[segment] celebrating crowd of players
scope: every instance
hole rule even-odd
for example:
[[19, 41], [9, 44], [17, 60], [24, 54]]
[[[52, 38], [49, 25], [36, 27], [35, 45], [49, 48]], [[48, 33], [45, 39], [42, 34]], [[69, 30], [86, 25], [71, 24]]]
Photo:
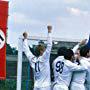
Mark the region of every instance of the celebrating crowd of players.
[[[50, 70], [50, 55], [52, 47], [52, 34], [51, 36], [52, 30], [52, 26], [47, 26], [48, 32], [47, 43], [47, 47], [45, 48], [44, 46], [40, 45], [39, 44], [36, 48], [36, 55], [33, 55], [30, 50], [28, 45], [27, 38], [28, 36], [26, 32], [23, 33], [23, 38], [24, 36], [23, 43], [23, 50], [28, 59], [33, 70], [34, 76], [34, 89], [32, 90], [90, 90], [90, 47], [88, 42], [86, 45], [86, 40], [87, 39], [83, 40], [71, 50], [72, 49], [68, 49], [65, 47], [60, 47], [58, 50], [58, 55], [57, 57], [52, 64], [53, 71], [54, 75], [54, 81], [55, 82], [51, 83]], [[83, 46], [80, 49], [80, 47], [82, 44]]]

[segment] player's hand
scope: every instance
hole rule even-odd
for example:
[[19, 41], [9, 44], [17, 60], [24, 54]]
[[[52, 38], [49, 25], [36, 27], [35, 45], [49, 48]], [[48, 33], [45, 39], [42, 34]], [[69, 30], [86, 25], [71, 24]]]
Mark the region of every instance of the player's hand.
[[51, 33], [52, 29], [52, 26], [48, 25], [47, 28], [48, 29], [48, 33]]
[[79, 44], [80, 45], [85, 45], [87, 40], [88, 39], [86, 39], [82, 40]]
[[28, 36], [27, 32], [24, 32], [23, 35], [24, 39], [27, 39]]

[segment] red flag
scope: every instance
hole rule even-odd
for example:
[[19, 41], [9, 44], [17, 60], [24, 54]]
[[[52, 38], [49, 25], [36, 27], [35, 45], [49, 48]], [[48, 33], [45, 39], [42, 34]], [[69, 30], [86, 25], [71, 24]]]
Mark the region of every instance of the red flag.
[[8, 13], [8, 1], [4, 1], [0, 0], [0, 79], [6, 79], [6, 45], [5, 41], [7, 40], [5, 40], [6, 36], [7, 25]]

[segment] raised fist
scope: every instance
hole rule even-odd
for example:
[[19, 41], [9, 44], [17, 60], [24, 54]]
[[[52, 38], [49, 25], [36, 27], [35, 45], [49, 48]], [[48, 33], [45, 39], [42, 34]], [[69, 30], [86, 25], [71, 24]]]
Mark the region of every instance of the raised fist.
[[82, 40], [79, 44], [80, 45], [85, 45], [87, 40], [88, 39], [86, 39]]
[[52, 26], [48, 25], [47, 28], [48, 29], [48, 33], [51, 33], [52, 29]]

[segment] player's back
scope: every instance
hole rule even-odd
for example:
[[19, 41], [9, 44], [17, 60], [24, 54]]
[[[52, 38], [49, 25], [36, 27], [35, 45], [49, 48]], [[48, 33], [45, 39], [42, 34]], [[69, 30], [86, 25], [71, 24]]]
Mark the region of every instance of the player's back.
[[59, 57], [54, 61], [53, 65], [54, 63], [54, 73], [55, 83], [66, 85], [68, 87], [70, 83], [72, 75], [72, 73], [69, 68], [69, 64], [72, 63], [68, 60], [65, 60], [63, 57], [61, 60], [61, 57]]
[[32, 59], [30, 63], [33, 70], [34, 76], [34, 86], [39, 88], [40, 87], [45, 87], [51, 85], [50, 73], [50, 69], [49, 60], [44, 60], [43, 56], [38, 57], [40, 58], [35, 57], [33, 60]]

